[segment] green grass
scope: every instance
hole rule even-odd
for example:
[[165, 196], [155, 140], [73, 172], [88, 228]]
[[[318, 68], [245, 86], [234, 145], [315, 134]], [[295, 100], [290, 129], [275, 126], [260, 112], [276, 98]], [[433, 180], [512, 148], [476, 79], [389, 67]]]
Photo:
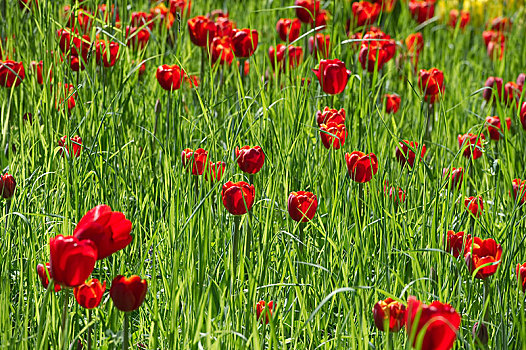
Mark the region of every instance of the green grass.
[[[134, 240], [127, 248], [97, 263], [93, 276], [109, 283], [118, 274], [139, 274], [150, 284], [144, 305], [130, 315], [132, 342], [149, 349], [228, 348], [327, 349], [403, 348], [408, 346], [406, 331], [388, 336], [374, 328], [371, 309], [378, 300], [391, 296], [405, 301], [410, 294], [426, 302], [434, 300], [450, 303], [463, 317], [455, 348], [474, 348], [471, 329], [487, 307], [490, 344], [495, 349], [526, 349], [526, 300], [516, 281], [515, 266], [526, 261], [526, 213], [509, 196], [512, 178], [524, 178], [526, 133], [520, 126], [517, 109], [484, 105], [480, 89], [488, 76], [495, 75], [512, 82], [524, 68], [524, 11], [506, 13], [515, 19], [503, 61], [489, 61], [481, 35], [483, 27], [470, 25], [464, 33], [435, 21], [421, 28], [426, 43], [418, 67], [443, 69], [446, 86], [445, 96], [435, 108], [437, 118], [430, 140], [424, 139], [425, 113], [410, 64], [390, 61], [377, 76], [363, 72], [356, 53], [346, 41], [345, 22], [351, 15], [350, 2], [337, 0], [325, 3], [333, 18], [326, 32], [331, 34], [331, 58], [340, 58], [353, 73], [345, 92], [335, 97], [324, 95], [311, 69], [318, 63], [307, 53], [302, 66], [280, 79], [264, 81], [265, 72], [271, 71], [267, 48], [279, 43], [274, 24], [280, 17], [293, 18], [292, 1], [193, 1], [192, 16], [204, 14], [216, 8], [227, 8], [238, 27], [258, 29], [261, 43], [251, 59], [250, 77], [242, 81], [235, 66], [209, 69], [199, 90], [184, 87], [170, 95], [159, 86], [154, 76], [157, 65], [178, 63], [191, 74], [199, 74], [201, 52], [189, 40], [186, 23], [182, 23], [176, 47], [166, 43], [166, 31], [155, 31], [145, 52], [126, 49], [113, 68], [98, 67], [93, 56], [86, 70], [77, 75], [58, 60], [53, 67], [54, 81], [76, 84], [76, 106], [70, 115], [55, 108], [56, 86], [39, 86], [29, 70], [30, 60], [42, 60], [48, 68], [52, 61], [50, 51], [59, 52], [56, 30], [65, 22], [59, 15], [64, 1], [42, 1], [39, 10], [23, 13], [15, 0], [4, 0], [0, 32], [16, 50], [13, 59], [24, 62], [27, 77], [18, 88], [0, 90], [2, 145], [0, 168], [14, 175], [18, 184], [12, 202], [0, 201], [0, 348], [19, 349], [58, 348], [62, 294], [44, 291], [36, 273], [36, 264], [49, 261], [49, 239], [59, 234], [71, 235], [76, 223], [93, 206], [106, 203], [132, 220]], [[234, 219], [221, 204], [221, 185], [227, 181], [249, 181], [234, 162], [234, 148], [245, 145], [260, 145], [267, 155], [263, 169], [254, 176], [256, 200], [251, 214], [242, 216], [242, 248], [248, 233], [252, 231], [251, 256], [242, 253], [233, 284], [229, 258]], [[462, 258], [457, 260], [444, 251], [444, 238], [448, 229], [470, 231], [483, 238], [493, 238], [504, 247], [502, 263], [486, 285], [470, 275]], [[470, 166], [459, 150], [456, 135], [483, 130], [486, 115], [511, 116], [512, 128], [498, 144], [490, 140], [483, 157], [475, 161], [471, 177], [466, 173], [461, 191], [450, 193], [441, 174], [444, 167]], [[194, 179], [183, 169], [180, 154], [184, 148], [207, 148], [211, 160], [227, 162], [227, 171], [221, 183], [211, 184], [199, 177], [199, 198], [194, 192]], [[106, 294], [100, 307], [92, 311], [95, 348], [110, 349], [120, 346], [123, 317]], [[348, 137], [342, 149], [329, 151], [322, 146], [314, 113], [326, 106], [346, 109]], [[288, 193], [298, 190], [310, 190], [318, 196], [319, 206], [314, 220], [306, 225], [303, 255], [298, 249], [299, 227], [287, 214]], [[357, 150], [376, 153], [380, 164], [378, 175], [362, 188], [348, 177], [343, 154]], [[380, 21], [385, 32], [401, 42], [418, 27], [402, 4]], [[426, 158], [412, 169], [401, 169], [393, 154], [400, 139], [426, 143]], [[87, 312], [70, 299], [69, 342], [86, 339]], [[84, 147], [79, 159], [67, 159], [58, 154], [58, 140], [62, 135], [81, 135]], [[483, 195], [486, 212], [473, 226], [463, 206], [464, 196]], [[259, 300], [274, 301], [277, 306], [272, 322], [266, 326], [256, 322], [255, 305]], [[402, 107], [395, 116], [383, 113], [381, 95], [394, 91], [402, 97]], [[407, 191], [407, 201], [397, 208], [383, 193], [384, 180]], [[119, 0], [120, 16], [126, 26], [132, 11], [148, 11], [148, 1], [133, 1], [130, 10]], [[146, 74], [140, 80], [134, 70], [140, 60], [147, 60]], [[102, 29], [124, 43], [123, 29]], [[22, 121], [25, 112], [33, 113], [34, 124]], [[309, 86], [300, 84], [302, 76], [313, 80]], [[157, 100], [159, 123], [154, 135]], [[359, 204], [359, 191], [364, 193], [364, 205]]]

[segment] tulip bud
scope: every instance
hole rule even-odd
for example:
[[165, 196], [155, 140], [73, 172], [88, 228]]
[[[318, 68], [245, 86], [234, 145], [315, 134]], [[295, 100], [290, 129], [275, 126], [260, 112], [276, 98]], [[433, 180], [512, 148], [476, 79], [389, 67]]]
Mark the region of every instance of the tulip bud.
[[8, 199], [12, 197], [14, 193], [16, 186], [16, 182], [13, 176], [9, 174], [6, 173], [0, 177], [0, 194], [1, 194], [3, 198]]
[[479, 343], [484, 346], [488, 344], [489, 338], [488, 330], [486, 326], [482, 323], [476, 322], [473, 327], [472, 332], [472, 333], [475, 343]]

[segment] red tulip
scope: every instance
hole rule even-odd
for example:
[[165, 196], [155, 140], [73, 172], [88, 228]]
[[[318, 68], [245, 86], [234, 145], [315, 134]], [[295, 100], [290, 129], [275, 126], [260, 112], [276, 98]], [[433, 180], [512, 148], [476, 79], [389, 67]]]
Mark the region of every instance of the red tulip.
[[316, 120], [319, 127], [323, 124], [327, 124], [331, 122], [333, 122], [337, 124], [344, 124], [346, 118], [346, 114], [344, 109], [342, 107], [340, 110], [332, 109], [328, 108], [330, 107], [325, 107], [323, 111], [317, 111], [316, 116]]
[[345, 68], [345, 64], [341, 61], [337, 59], [330, 59], [328, 60], [321, 60], [318, 69], [313, 69], [314, 74], [315, 74], [319, 81], [323, 91], [328, 94], [339, 94], [344, 90], [350, 76], [351, 72]]
[[482, 197], [476, 197], [470, 196], [472, 197], [466, 197], [464, 200], [464, 204], [467, 210], [472, 213], [472, 215], [476, 217], [480, 217], [483, 213], [483, 209], [484, 209], [483, 205], [483, 201]]
[[386, 108], [386, 112], [389, 113], [395, 114], [399, 110], [401, 102], [401, 99], [399, 95], [395, 94], [385, 94], [384, 97]]
[[459, 25], [460, 29], [464, 29], [469, 22], [470, 20], [470, 14], [468, 11], [462, 10], [460, 12], [456, 9], [452, 9], [449, 14], [449, 21], [448, 23], [450, 27], [455, 28], [456, 28], [458, 22], [459, 14], [460, 16], [460, 23]]
[[165, 64], [158, 67], [156, 73], [156, 77], [159, 84], [162, 88], [168, 91], [174, 91], [179, 89], [183, 80], [184, 75], [184, 71], [177, 65], [169, 65]]
[[372, 0], [372, 2], [380, 4], [384, 13], [390, 13], [393, 11], [394, 7], [396, 4], [397, 0]]
[[[494, 117], [490, 116], [486, 117], [486, 122], [490, 136], [491, 139], [496, 141], [500, 140], [502, 130], [500, 118], [498, 116], [494, 116]], [[511, 127], [511, 120], [510, 118], [506, 118], [506, 124], [508, 131]]]
[[320, 11], [320, 1], [316, 0], [295, 0], [296, 11], [296, 15], [301, 21], [301, 22], [309, 24], [309, 23], [313, 23], [317, 13]]
[[121, 275], [119, 275], [113, 279], [110, 291], [110, 296], [116, 308], [124, 312], [132, 311], [138, 309], [142, 304], [146, 295], [147, 289], [147, 282], [136, 275], [131, 276], [127, 278]]
[[260, 171], [264, 163], [265, 158], [265, 154], [260, 146], [256, 146], [252, 147], [248, 146], [241, 147], [243, 148], [236, 147], [235, 154], [236, 160], [241, 170], [246, 173], [251, 174], [255, 174]]
[[[47, 289], [49, 285], [49, 277], [50, 278], [53, 279], [53, 278], [50, 271], [50, 264], [46, 262], [46, 265], [40, 264], [37, 265], [37, 273], [40, 280], [44, 289]], [[54, 291], [57, 292], [61, 290], [61, 288], [60, 284], [56, 283], [54, 283]]]
[[262, 323], [268, 324], [270, 319], [272, 318], [273, 309], [274, 309], [273, 301], [270, 301], [267, 305], [265, 301], [261, 300], [256, 305], [256, 315], [258, 320]]
[[153, 19], [157, 21], [160, 26], [164, 23], [164, 24], [167, 29], [171, 29], [175, 21], [175, 17], [169, 10], [164, 3], [163, 1], [156, 6], [150, 9], [150, 13]]
[[97, 257], [97, 249], [95, 245], [92, 241], [88, 240], [79, 241], [76, 237], [72, 236], [65, 237], [60, 234], [50, 240], [50, 274], [53, 278], [54, 282], [66, 287], [75, 287], [81, 285], [89, 276], [93, 270]]
[[103, 294], [106, 289], [106, 282], [100, 283], [99, 279], [92, 279], [79, 286], [74, 288], [74, 295], [76, 300], [78, 304], [84, 308], [88, 309], [92, 309], [98, 306], [102, 300]]
[[524, 73], [520, 73], [517, 78], [516, 81], [516, 83], [519, 87], [522, 92], [526, 79], [526, 74]]
[[141, 49], [145, 48], [150, 38], [150, 32], [147, 28], [139, 29], [138, 27], [134, 27], [126, 26], [126, 34], [127, 44], [129, 47]]
[[376, 3], [371, 3], [367, 1], [362, 1], [358, 2], [354, 2], [352, 5], [352, 10], [354, 18], [355, 24], [359, 27], [366, 25], [370, 25], [376, 21], [379, 15], [381, 10], [381, 6]]
[[288, 210], [290, 217], [294, 220], [298, 222], [307, 222], [313, 219], [317, 209], [318, 203], [317, 197], [312, 192], [300, 191], [291, 192], [288, 198]]
[[76, 30], [80, 29], [84, 34], [90, 31], [93, 23], [94, 15], [90, 12], [85, 9], [80, 8], [75, 12], [71, 12], [68, 21], [68, 27], [72, 28], [72, 29]]
[[[23, 10], [24, 9], [30, 9], [32, 6], [32, 0], [18, 0], [19, 6], [19, 8]], [[38, 7], [38, 0], [34, 0], [36, 6]]]
[[408, 57], [410, 58], [415, 70], [418, 65], [419, 58], [420, 54], [424, 46], [424, 42], [423, 35], [419, 32], [408, 35], [408, 36], [405, 40], [405, 45], [407, 49]]
[[336, 150], [345, 144], [346, 136], [347, 138], [348, 133], [344, 124], [339, 124], [331, 121], [326, 124], [320, 124], [320, 135], [323, 145], [328, 149], [332, 148]]
[[59, 39], [59, 46], [61, 50], [69, 60], [70, 66], [73, 71], [77, 71], [84, 70], [89, 57], [89, 53], [91, 45], [91, 38], [87, 35], [80, 36], [68, 29], [62, 29], [57, 32]]
[[444, 94], [444, 77], [443, 72], [434, 67], [429, 70], [421, 69], [419, 72], [418, 84], [422, 92], [425, 96], [426, 100], [429, 100], [432, 104], [439, 96]]
[[447, 233], [446, 250], [447, 251], [453, 254], [454, 257], [457, 258], [462, 255], [463, 255], [464, 249], [466, 245], [464, 239], [469, 242], [471, 235], [469, 234], [465, 236], [465, 233], [462, 231], [456, 233], [450, 229]]
[[[57, 94], [62, 97], [55, 101], [55, 106], [58, 111], [62, 105], [62, 104], [67, 103], [68, 110], [69, 110], [73, 109], [76, 105], [75, 98], [75, 88], [76, 87], [71, 84], [65, 84], [62, 86], [60, 82], [58, 85], [59, 90]], [[64, 143], [65, 143], [65, 138], [63, 139]], [[67, 102], [64, 101], [67, 100]]]
[[16, 87], [20, 85], [25, 77], [25, 72], [24, 67], [22, 62], [17, 62], [10, 60], [0, 61], [0, 85], [7, 88]]
[[408, 297], [406, 328], [409, 339], [412, 340], [413, 347], [423, 350], [448, 350], [453, 347], [461, 321], [460, 316], [451, 305], [435, 301], [427, 305], [418, 300], [413, 296]]
[[522, 264], [523, 265], [518, 264], [516, 268], [517, 278], [519, 283], [522, 287], [523, 292], [526, 292], [526, 263]]
[[389, 329], [389, 332], [398, 332], [402, 328], [405, 323], [406, 313], [406, 307], [401, 303], [392, 299], [393, 298], [387, 298], [387, 299], [378, 301], [373, 308], [373, 316], [374, 322], [377, 328], [381, 331], [385, 331], [385, 325], [387, 325]]
[[[413, 168], [416, 157], [415, 151], [419, 151], [419, 144], [413, 141], [409, 142], [408, 140], [404, 140], [400, 142], [395, 152], [395, 155], [400, 164], [404, 166], [406, 163]], [[424, 144], [421, 149], [420, 153], [420, 157], [422, 160], [426, 152], [426, 145]]]
[[494, 95], [498, 95], [499, 100], [502, 97], [503, 93], [502, 86], [503, 88], [503, 80], [500, 78], [491, 76], [486, 80], [485, 84], [485, 88], [487, 88], [483, 90], [483, 97], [486, 101], [490, 101]]
[[281, 40], [287, 42], [293, 42], [299, 37], [301, 28], [301, 21], [298, 19], [290, 19], [282, 18], [277, 21], [276, 30]]
[[42, 72], [43, 68], [43, 61], [38, 62], [34, 61], [31, 61], [30, 66], [32, 73], [36, 75], [38, 84], [41, 85], [43, 84], [43, 76]]
[[236, 28], [236, 24], [227, 17], [220, 17], [215, 20], [216, 31], [216, 37], [232, 37], [234, 29]]
[[215, 163], [211, 161], [210, 160], [209, 167], [209, 171], [205, 173], [205, 180], [213, 182], [220, 181], [222, 178], [226, 168], [226, 163], [221, 161], [219, 161]]
[[183, 167], [187, 169], [187, 171], [191, 171], [192, 175], [202, 175], [205, 169], [207, 162], [208, 151], [201, 148], [199, 148], [194, 151], [189, 148], [185, 148], [182, 153], [182, 159]]
[[145, 12], [132, 12], [131, 17], [131, 25], [134, 27], [139, 27], [146, 26], [152, 30], [153, 30], [154, 24], [152, 20], [153, 19], [152, 15]]
[[330, 51], [330, 36], [321, 34], [322, 33], [318, 33], [313, 37], [309, 37], [308, 44], [309, 51], [313, 56], [327, 59], [329, 55]]
[[524, 130], [526, 130], [526, 102], [523, 102], [520, 112], [520, 117], [521, 123], [523, 127]]
[[64, 150], [66, 151], [67, 155], [71, 157], [72, 156], [79, 157], [81, 152], [82, 146], [82, 140], [80, 136], [76, 135], [70, 139], [71, 147], [72, 145], [73, 154], [71, 154], [67, 140], [67, 135], [65, 135], [59, 140], [58, 144], [61, 148], [59, 152], [62, 155], [64, 155]]
[[388, 195], [389, 199], [393, 201], [395, 204], [398, 203], [404, 203], [406, 198], [406, 193], [403, 189], [399, 188], [398, 189], [392, 186], [390, 188], [387, 180], [385, 180], [384, 187], [384, 195]]
[[7, 199], [11, 198], [14, 194], [16, 187], [16, 182], [13, 176], [9, 174], [5, 173], [0, 178], [0, 194], [1, 194], [3, 198]]
[[489, 31], [483, 31], [483, 39], [486, 45], [487, 49], [487, 54], [489, 58], [493, 60], [495, 59], [502, 60], [504, 56], [506, 38], [501, 32]]
[[189, 17], [191, 9], [191, 0], [185, 1], [187, 0], [170, 0], [169, 3], [169, 7], [170, 11], [174, 16], [177, 14], [182, 17], [185, 15], [185, 10], [186, 8], [186, 13]]
[[101, 65], [101, 61], [105, 67], [109, 67], [114, 66], [119, 56], [119, 47], [118, 43], [111, 41], [108, 46], [105, 40], [97, 40], [96, 45], [96, 56], [97, 64]]
[[98, 205], [89, 211], [81, 218], [74, 231], [74, 235], [79, 241], [86, 240], [90, 240], [96, 245], [98, 253], [97, 259], [100, 260], [105, 258], [129, 245], [132, 240], [131, 231], [132, 225], [130, 221], [126, 219], [124, 214], [120, 212], [113, 212], [110, 206], [104, 205]]
[[497, 18], [493, 18], [489, 24], [490, 29], [493, 30], [497, 31], [502, 32], [510, 31], [512, 26], [512, 22], [510, 18], [506, 17], [495, 17]]
[[377, 174], [378, 168], [378, 160], [375, 154], [373, 153], [366, 154], [362, 152], [358, 151], [353, 151], [355, 152], [345, 154], [345, 158], [347, 166], [348, 173], [352, 180], [361, 183], [365, 183], [371, 181], [372, 177]]
[[451, 179], [449, 179], [450, 183], [450, 187], [456, 189], [460, 187], [462, 185], [464, 172], [463, 168], [457, 168], [453, 167], [451, 170], [447, 168], [443, 168], [443, 176], [447, 176]]
[[512, 185], [515, 202], [516, 201], [518, 200], [520, 204], [522, 204], [526, 203], [526, 180], [517, 179], [513, 179], [512, 181]]
[[[195, 88], [199, 86], [200, 84], [200, 80], [198, 76], [194, 75], [185, 75], [184, 78], [189, 88]], [[247, 60], [246, 62], [248, 62]]]
[[462, 135], [458, 135], [458, 139], [459, 147], [461, 150], [466, 144], [467, 146], [463, 153], [464, 157], [469, 158], [471, 155], [473, 158], [473, 160], [480, 158], [482, 155], [483, 146], [482, 142], [484, 142], [485, 138], [484, 134], [477, 135], [470, 133]]
[[[362, 44], [359, 54], [359, 60], [363, 69], [369, 72], [374, 72], [376, 67], [378, 71], [382, 69], [385, 63], [386, 63], [392, 58], [384, 43], [379, 41], [364, 41]], [[369, 38], [364, 37], [365, 40]]]
[[254, 202], [255, 192], [254, 186], [242, 181], [235, 183], [229, 181], [223, 185], [222, 192], [222, 200], [225, 207], [232, 215], [242, 215], [250, 211]]
[[212, 57], [212, 63], [214, 64], [219, 61], [219, 64], [226, 64], [230, 65], [234, 59], [234, 55], [232, 47], [232, 42], [231, 37], [227, 36], [221, 37], [215, 37], [212, 42], [210, 46], [210, 53]]
[[120, 28], [121, 26], [121, 22], [119, 13], [118, 9], [116, 10], [114, 5], [111, 5], [109, 12], [106, 5], [107, 4], [100, 4], [98, 7], [98, 11], [99, 11], [102, 18], [103, 22], [109, 24], [109, 25], [113, 25], [113, 21], [115, 20], [115, 27]]
[[187, 21], [191, 41], [197, 46], [202, 47], [206, 47], [210, 43], [211, 43], [216, 34], [216, 24], [208, 18], [204, 16], [198, 16], [188, 20], [188, 23]]
[[325, 29], [328, 21], [329, 21], [329, 12], [323, 9], [321, 9], [316, 13], [315, 20], [315, 27], [318, 28], [317, 31]]
[[253, 55], [257, 47], [258, 43], [258, 31], [249, 29], [243, 29], [239, 30], [234, 28], [232, 38], [232, 48], [234, 53], [236, 57], [243, 58], [247, 58]]
[[282, 44], [278, 44], [275, 49], [272, 45], [269, 49], [269, 57], [272, 66], [275, 71], [276, 65], [280, 71], [284, 71], [286, 66], [285, 65], [285, 61], [288, 61], [288, 65], [289, 69], [296, 68], [302, 62], [303, 58], [303, 51], [302, 47], [289, 45], [288, 47]]
[[419, 23], [422, 23], [430, 19], [434, 16], [435, 6], [435, 0], [409, 0], [409, 9], [413, 18]]
[[508, 104], [511, 104], [519, 99], [522, 92], [519, 86], [514, 82], [509, 82], [505, 84], [504, 89], [504, 102]]
[[[464, 253], [465, 261], [471, 274], [477, 270], [475, 277], [479, 279], [485, 279], [494, 274], [501, 262], [502, 248], [500, 244], [496, 244], [495, 240], [490, 238], [484, 240], [478, 237], [473, 237], [467, 241]], [[483, 266], [490, 263], [491, 265]]]

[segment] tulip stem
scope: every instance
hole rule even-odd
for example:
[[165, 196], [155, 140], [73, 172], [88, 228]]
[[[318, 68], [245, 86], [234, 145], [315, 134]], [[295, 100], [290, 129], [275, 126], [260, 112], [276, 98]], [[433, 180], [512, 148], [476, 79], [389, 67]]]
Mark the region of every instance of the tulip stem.
[[425, 137], [426, 141], [431, 141], [431, 133], [433, 129], [434, 117], [434, 105], [428, 102], [427, 107], [427, 117], [425, 131]]
[[87, 339], [87, 349], [90, 350], [91, 350], [92, 346], [92, 339], [91, 335], [92, 331], [92, 323], [91, 325], [92, 319], [92, 311], [90, 310], [88, 310], [88, 320]]
[[129, 314], [128, 312], [124, 312], [124, 316], [123, 333], [123, 345], [122, 349], [124, 350], [128, 350], [129, 346]]
[[203, 86], [204, 78], [204, 74], [206, 62], [206, 52], [204, 46], [201, 50], [201, 58], [200, 75], [201, 81], [200, 86]]
[[235, 276], [237, 272], [237, 254], [239, 242], [240, 220], [240, 216], [236, 215], [235, 217], [234, 215], [234, 230], [233, 235], [232, 256], [232, 265], [233, 269], [232, 274], [232, 281], [234, 281]]
[[198, 204], [199, 198], [199, 177], [196, 175], [193, 176], [194, 180], [194, 185], [196, 200], [196, 204]]
[[61, 341], [62, 347], [63, 349], [67, 349], [67, 337], [66, 330], [67, 322], [67, 318], [69, 302], [69, 289], [65, 288], [62, 290], [64, 291], [63, 296], [63, 306], [61, 320]]

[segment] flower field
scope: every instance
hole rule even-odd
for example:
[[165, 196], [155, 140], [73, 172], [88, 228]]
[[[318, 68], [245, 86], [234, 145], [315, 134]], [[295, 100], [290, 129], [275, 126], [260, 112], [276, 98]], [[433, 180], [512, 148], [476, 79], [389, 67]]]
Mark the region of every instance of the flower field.
[[158, 0], [4, 0], [0, 4], [0, 255], [0, 349], [526, 349], [526, 69], [526, 12], [523, 1], [370, 0], [263, 0]]

